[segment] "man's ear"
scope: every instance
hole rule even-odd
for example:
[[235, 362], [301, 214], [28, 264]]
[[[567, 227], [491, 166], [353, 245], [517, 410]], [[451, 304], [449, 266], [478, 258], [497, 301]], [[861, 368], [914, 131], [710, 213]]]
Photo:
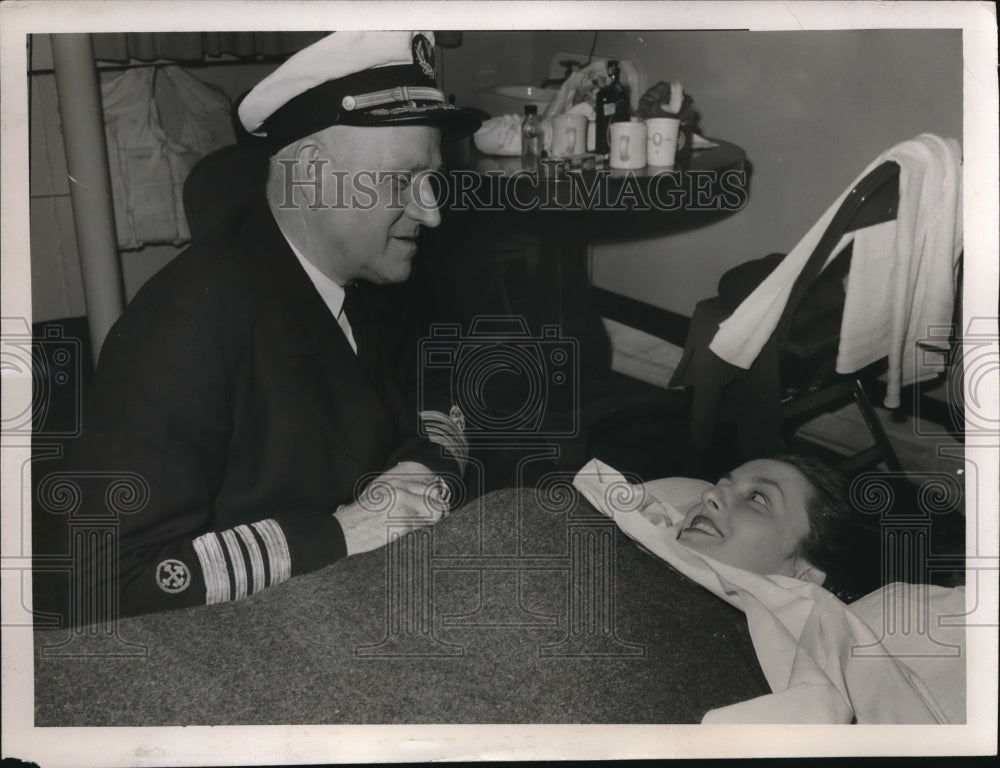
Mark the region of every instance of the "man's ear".
[[[291, 149], [291, 157], [294, 161], [294, 165], [290, 169], [294, 174], [295, 182], [285, 187], [292, 189], [294, 205], [313, 207], [322, 204], [321, 186], [324, 174], [329, 172], [328, 167], [329, 159], [321, 145], [312, 136], [301, 140]], [[315, 179], [317, 183], [311, 183]]]
[[821, 569], [809, 563], [801, 558], [796, 558], [794, 566], [794, 570], [795, 578], [822, 586], [826, 579], [826, 573]]
[[322, 148], [316, 140], [312, 137], [308, 137], [300, 140], [294, 150], [294, 156], [297, 162], [304, 168], [308, 169], [309, 165], [320, 159], [323, 154]]

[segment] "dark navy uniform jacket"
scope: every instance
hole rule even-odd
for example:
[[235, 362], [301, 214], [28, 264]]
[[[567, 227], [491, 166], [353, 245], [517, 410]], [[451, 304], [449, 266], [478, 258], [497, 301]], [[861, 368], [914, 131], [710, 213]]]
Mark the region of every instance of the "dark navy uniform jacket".
[[[123, 615], [237, 599], [295, 575], [322, 567], [345, 555], [344, 537], [333, 511], [356, 498], [362, 483], [402, 460], [414, 460], [454, 479], [457, 465], [416, 433], [416, 422], [383, 358], [363, 369], [343, 333], [282, 236], [263, 199], [241, 218], [207, 235], [176, 258], [142, 288], [107, 336], [85, 410], [83, 434], [71, 451], [71, 469], [85, 476], [130, 477], [141, 486], [134, 493], [148, 496], [140, 510], [120, 513], [108, 507], [107, 485], [90, 483], [84, 502], [87, 515], [114, 515], [118, 521], [117, 541], [120, 611]], [[107, 593], [113, 546], [87, 558], [90, 576], [77, 580], [77, 590]], [[373, 352], [379, 338], [378, 317], [349, 318], [362, 351]]]

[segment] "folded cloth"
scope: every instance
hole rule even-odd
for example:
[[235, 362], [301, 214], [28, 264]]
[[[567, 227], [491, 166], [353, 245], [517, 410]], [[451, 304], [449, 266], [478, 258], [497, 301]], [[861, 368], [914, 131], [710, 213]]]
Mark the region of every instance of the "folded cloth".
[[497, 156], [516, 156], [521, 154], [521, 126], [523, 118], [512, 113], [491, 118], [485, 121], [473, 137], [476, 147], [485, 154]]
[[572, 72], [561, 85], [559, 91], [548, 105], [543, 115], [543, 119], [550, 120], [557, 115], [569, 113], [574, 106], [584, 102], [594, 105], [597, 91], [608, 82], [606, 61], [597, 60]]
[[748, 369], [776, 328], [795, 281], [845, 198], [863, 177], [886, 160], [900, 164], [900, 198], [896, 220], [844, 235], [832, 252], [828, 264], [850, 243], [854, 242], [836, 371], [849, 374], [883, 357], [889, 357], [885, 406], [898, 408], [900, 387], [932, 377], [944, 369], [944, 357], [919, 354], [915, 342], [927, 336], [932, 325], [946, 325], [952, 321], [957, 263], [962, 248], [960, 151], [957, 142], [925, 133], [893, 147], [870, 164], [819, 219], [782, 262], [721, 326], [709, 347], [717, 356], [738, 367]]
[[585, 117], [590, 121], [594, 121], [596, 118], [596, 111], [594, 106], [591, 102], [583, 101], [573, 105], [562, 114], [573, 115], [581, 115]]
[[[473, 136], [473, 140], [477, 148], [485, 154], [495, 156], [517, 156], [521, 154], [521, 130], [523, 119], [523, 115], [505, 114], [484, 121], [481, 127]], [[544, 151], [551, 151], [552, 133], [552, 124], [550, 120], [541, 120], [543, 144]]]
[[[875, 631], [823, 587], [781, 575], [764, 576], [717, 562], [675, 541], [684, 508], [697, 500], [706, 483], [697, 480], [671, 479], [634, 487], [618, 472], [596, 459], [583, 466], [573, 484], [596, 509], [614, 520], [620, 529], [656, 556], [746, 614], [755, 653], [773, 693], [708, 712], [702, 722], [785, 723], [862, 723], [948, 723], [950, 718], [919, 674], [886, 651]], [[854, 653], [858, 647], [870, 651], [861, 656]]]

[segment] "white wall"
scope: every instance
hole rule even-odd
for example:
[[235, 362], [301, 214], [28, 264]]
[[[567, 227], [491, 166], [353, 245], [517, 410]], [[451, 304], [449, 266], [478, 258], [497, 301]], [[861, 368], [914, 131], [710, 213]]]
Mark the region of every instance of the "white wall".
[[[465, 31], [459, 47], [438, 49], [439, 83], [446, 95], [454, 95], [459, 106], [475, 106], [477, 91], [499, 85], [532, 84], [532, 51], [534, 43], [534, 33], [527, 31]], [[541, 84], [541, 76], [536, 84]]]
[[[960, 30], [871, 30], [819, 32], [600, 32], [595, 54], [631, 58], [641, 69], [647, 82], [681, 80], [694, 98], [704, 132], [744, 146], [754, 168], [750, 198], [744, 210], [707, 228], [654, 239], [594, 249], [594, 282], [600, 286], [688, 315], [697, 300], [714, 294], [717, 279], [728, 267], [773, 251], [787, 251], [831, 201], [873, 157], [892, 144], [925, 131], [962, 138], [962, 62]], [[33, 56], [31, 150], [31, 219], [34, 320], [85, 314], [68, 193], [54, 82], [43, 52]], [[443, 89], [461, 104], [473, 104], [478, 89], [503, 84], [539, 84], [548, 74], [550, 60], [559, 51], [589, 51], [593, 32], [465, 31], [461, 47], [439, 50]], [[198, 68], [196, 75], [235, 98], [262, 77], [275, 65], [241, 64]], [[127, 297], [181, 249], [169, 246], [152, 246], [122, 255]]]
[[[688, 315], [699, 299], [714, 295], [718, 278], [729, 266], [776, 251], [788, 252], [813, 222], [866, 165], [888, 146], [926, 131], [962, 140], [962, 43], [960, 30], [860, 30], [856, 31], [704, 32], [600, 32], [595, 54], [630, 58], [641, 69], [647, 82], [680, 80], [693, 96], [704, 133], [731, 141], [745, 148], [754, 168], [749, 202], [741, 212], [707, 228], [641, 242], [595, 248], [593, 274], [597, 285]], [[533, 44], [533, 77], [539, 81], [547, 75], [550, 58], [559, 50], [588, 51], [593, 37], [591, 32], [537, 32]]]

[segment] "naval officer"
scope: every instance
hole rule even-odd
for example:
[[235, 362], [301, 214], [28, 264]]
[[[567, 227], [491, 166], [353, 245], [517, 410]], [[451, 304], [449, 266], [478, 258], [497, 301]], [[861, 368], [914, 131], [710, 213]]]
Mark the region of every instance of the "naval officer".
[[[133, 477], [145, 502], [138, 510], [119, 515], [117, 545], [90, 551], [93, 594], [116, 590], [122, 615], [239, 599], [300, 574], [386, 544], [388, 524], [397, 532], [437, 522], [459, 490], [463, 445], [461, 419], [434, 444], [419, 436], [415, 412], [407, 408], [380, 340], [380, 317], [367, 295], [372, 284], [398, 283], [409, 278], [421, 229], [441, 222], [428, 172], [439, 167], [442, 135], [469, 135], [480, 126], [477, 117], [448, 103], [435, 82], [432, 32], [349, 32], [330, 35], [292, 57], [247, 94], [238, 107], [243, 128], [267, 143], [271, 156], [267, 184], [257, 203], [200, 239], [146, 283], [106, 338], [70, 464], [85, 477]], [[109, 512], [99, 491], [84, 500], [95, 515]]]

